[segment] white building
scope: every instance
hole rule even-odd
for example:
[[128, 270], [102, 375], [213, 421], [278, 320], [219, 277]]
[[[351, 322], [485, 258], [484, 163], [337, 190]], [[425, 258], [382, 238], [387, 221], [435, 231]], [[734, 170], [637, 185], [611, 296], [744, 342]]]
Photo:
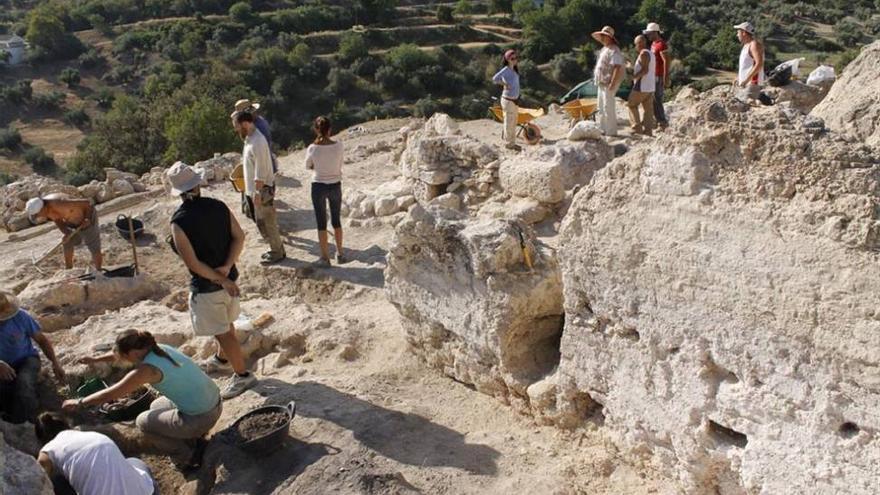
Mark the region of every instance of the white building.
[[7, 64], [12, 65], [16, 65], [24, 61], [26, 52], [26, 43], [24, 39], [16, 35], [0, 34], [0, 50], [4, 51], [10, 54]]

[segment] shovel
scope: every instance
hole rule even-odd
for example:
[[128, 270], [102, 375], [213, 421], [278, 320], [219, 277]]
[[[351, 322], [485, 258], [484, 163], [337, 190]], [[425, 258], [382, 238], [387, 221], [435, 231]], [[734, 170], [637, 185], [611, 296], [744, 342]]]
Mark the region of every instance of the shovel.
[[[55, 245], [38, 258], [32, 254], [32, 263], [39, 273], [46, 275], [46, 274], [43, 270], [39, 268], [38, 264], [42, 262], [57, 251], [57, 250], [65, 245], [67, 241], [63, 238]], [[74, 236], [82, 230], [84, 226], [78, 226], [67, 238], [68, 240]]]
[[128, 220], [129, 234], [130, 241], [133, 253], [134, 265], [134, 275], [138, 275], [139, 268], [136, 248], [135, 237], [135, 231], [131, 215], [129, 215], [127, 219]]

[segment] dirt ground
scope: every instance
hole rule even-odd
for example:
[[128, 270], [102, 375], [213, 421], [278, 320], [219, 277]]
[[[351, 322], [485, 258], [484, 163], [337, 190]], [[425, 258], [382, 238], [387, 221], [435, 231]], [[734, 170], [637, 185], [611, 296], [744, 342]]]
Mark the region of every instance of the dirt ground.
[[[239, 397], [224, 403], [224, 410], [206, 454], [201, 472], [184, 474], [165, 456], [124, 449], [128, 455], [140, 455], [152, 468], [164, 493], [340, 494], [466, 494], [470, 493], [615, 494], [676, 493], [674, 486], [645, 463], [629, 464], [599, 427], [567, 432], [539, 425], [502, 404], [428, 368], [408, 352], [398, 314], [383, 294], [383, 268], [394, 230], [387, 222], [369, 220], [344, 230], [350, 263], [325, 269], [311, 266], [319, 254], [309, 194], [309, 174], [302, 165], [303, 151], [282, 158], [278, 194], [279, 219], [289, 259], [269, 269], [257, 263], [266, 248], [253, 223], [238, 215], [248, 235], [240, 266], [244, 313], [253, 317], [268, 311], [275, 318], [270, 327], [289, 337], [283, 360], [275, 354], [252, 364], [260, 383]], [[161, 196], [129, 210], [145, 221], [147, 233], [138, 243], [138, 257], [143, 270], [166, 286], [165, 295], [186, 288], [187, 273], [164, 242], [170, 215], [179, 200]], [[231, 446], [225, 431], [240, 415], [265, 404], [285, 405], [295, 400], [297, 413], [291, 425], [289, 438], [269, 456], [257, 457]], [[30, 266], [31, 252], [41, 252], [61, 237], [56, 231], [23, 241], [0, 240], [0, 281], [18, 290], [40, 275]], [[343, 188], [370, 189], [398, 175], [390, 152], [382, 152], [345, 165]], [[393, 142], [404, 120], [364, 123], [362, 132], [342, 134], [348, 150], [380, 141]], [[131, 262], [131, 248], [112, 228], [113, 215], [101, 218], [107, 266]], [[66, 351], [83, 345], [69, 329], [51, 334], [65, 365], [72, 365]], [[224, 200], [237, 213], [240, 200], [228, 184], [219, 183], [205, 189], [204, 194]], [[462, 126], [485, 140], [497, 140], [501, 125], [482, 121]], [[88, 319], [85, 326], [122, 320], [124, 309]], [[44, 265], [50, 271], [60, 269], [60, 256]], [[86, 250], [78, 250], [77, 261], [82, 267], [88, 258]], [[178, 325], [190, 325], [182, 312]]]

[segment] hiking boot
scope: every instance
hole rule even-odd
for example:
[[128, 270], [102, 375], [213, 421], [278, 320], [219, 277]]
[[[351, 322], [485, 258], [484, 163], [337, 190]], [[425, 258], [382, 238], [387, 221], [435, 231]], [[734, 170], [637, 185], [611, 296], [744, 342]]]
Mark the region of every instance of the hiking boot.
[[209, 374], [221, 372], [228, 371], [232, 369], [231, 364], [227, 361], [225, 362], [220, 360], [218, 356], [215, 354], [210, 357], [206, 359], [199, 362], [199, 366], [204, 372]]
[[224, 400], [230, 399], [236, 397], [241, 394], [256, 383], [257, 379], [253, 373], [249, 373], [248, 375], [243, 377], [235, 373], [228, 381], [226, 385], [221, 392], [221, 398]]
[[278, 254], [271, 252], [264, 253], [261, 257], [260, 263], [264, 265], [274, 264], [285, 259], [286, 255], [283, 253]]
[[345, 264], [349, 262], [348, 258], [343, 254], [337, 254], [336, 257], [336, 263], [339, 265]]

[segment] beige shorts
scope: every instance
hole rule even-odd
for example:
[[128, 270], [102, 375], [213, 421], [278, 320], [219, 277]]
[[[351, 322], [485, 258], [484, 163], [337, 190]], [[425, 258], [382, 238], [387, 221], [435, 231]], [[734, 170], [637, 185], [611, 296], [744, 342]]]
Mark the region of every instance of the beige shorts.
[[228, 332], [231, 324], [238, 318], [240, 311], [239, 298], [231, 296], [224, 290], [207, 293], [190, 294], [189, 304], [190, 308], [190, 314], [195, 336], [215, 336]]
[[89, 250], [93, 255], [101, 252], [100, 227], [97, 211], [93, 206], [91, 217], [90, 215], [91, 224], [90, 226], [71, 236], [69, 243], [70, 246], [78, 246], [84, 243]]

